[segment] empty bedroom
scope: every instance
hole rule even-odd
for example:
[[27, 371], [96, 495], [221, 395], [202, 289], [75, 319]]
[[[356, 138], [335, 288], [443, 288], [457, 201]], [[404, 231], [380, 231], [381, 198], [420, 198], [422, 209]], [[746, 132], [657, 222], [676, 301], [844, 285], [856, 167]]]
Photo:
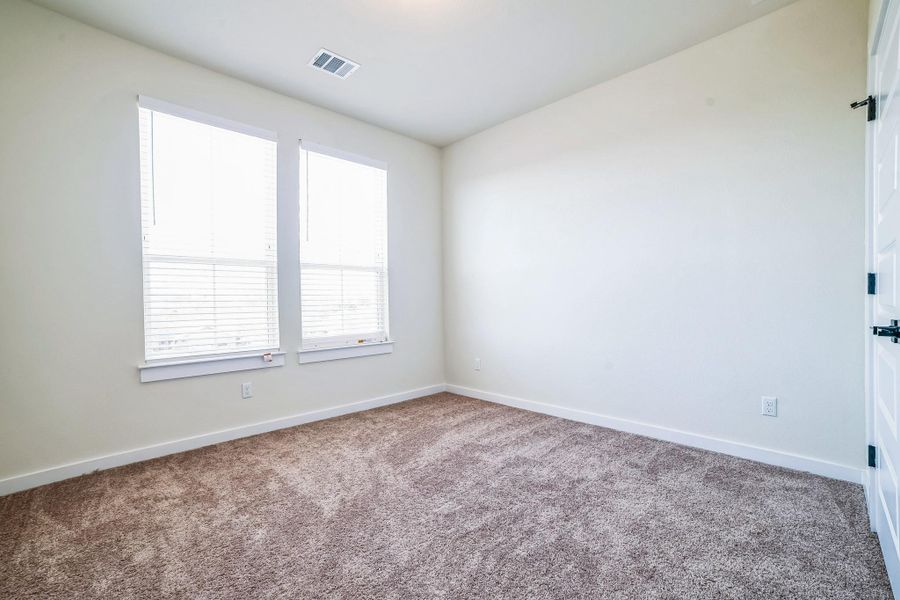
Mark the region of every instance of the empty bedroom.
[[900, 104], [900, 0], [188, 0], [0, 0], [0, 599], [428, 599], [890, 599], [900, 587]]

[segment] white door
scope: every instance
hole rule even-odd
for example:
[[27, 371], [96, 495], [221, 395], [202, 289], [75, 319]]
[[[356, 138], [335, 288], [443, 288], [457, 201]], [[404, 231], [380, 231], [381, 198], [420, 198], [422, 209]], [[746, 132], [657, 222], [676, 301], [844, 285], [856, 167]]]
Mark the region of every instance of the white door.
[[[868, 140], [869, 190], [868, 230], [870, 267], [877, 275], [876, 293], [869, 308], [870, 325], [890, 326], [893, 320], [900, 320], [897, 287], [900, 276], [898, 262], [900, 247], [900, 194], [898, 190], [898, 161], [900, 157], [900, 106], [898, 88], [900, 59], [899, 10], [900, 0], [885, 0], [888, 5], [882, 12], [870, 59], [870, 87], [876, 102], [876, 119], [869, 124]], [[900, 437], [898, 433], [898, 394], [900, 390], [900, 331], [893, 337], [890, 330], [879, 330], [880, 335], [871, 335], [867, 352], [870, 380], [867, 387], [870, 442], [877, 447], [877, 466], [869, 481], [869, 505], [872, 524], [877, 532], [893, 587], [900, 591], [900, 507], [898, 501], [900, 458]]]

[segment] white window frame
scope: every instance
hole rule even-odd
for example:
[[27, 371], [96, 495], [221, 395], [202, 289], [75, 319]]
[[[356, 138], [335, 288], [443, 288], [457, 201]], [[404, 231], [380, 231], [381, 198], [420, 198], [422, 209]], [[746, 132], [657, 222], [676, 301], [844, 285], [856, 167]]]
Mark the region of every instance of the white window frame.
[[[300, 347], [297, 352], [299, 365], [366, 356], [389, 354], [393, 352], [394, 341], [390, 334], [390, 261], [388, 249], [389, 243], [389, 198], [385, 197], [385, 252], [384, 303], [384, 339], [374, 337], [376, 332], [366, 333], [362, 332], [352, 336], [345, 335], [328, 338], [319, 338], [312, 344], [305, 346], [302, 330], [302, 298], [300, 305], [301, 316], [300, 323]], [[384, 161], [304, 140], [299, 140], [300, 153], [309, 151], [356, 163], [378, 168], [388, 172], [388, 163]], [[301, 201], [300, 205], [307, 200], [305, 181], [300, 181], [298, 197]], [[298, 256], [298, 262], [302, 271], [302, 257]], [[298, 225], [303, 226], [302, 215]], [[368, 268], [359, 267], [363, 270], [375, 270]], [[308, 174], [304, 171], [303, 176], [308, 178]]]
[[[150, 382], [239, 371], [278, 367], [285, 365], [285, 353], [278, 348], [265, 351], [243, 352], [170, 359], [148, 360], [138, 366], [140, 382]], [[245, 134], [277, 142], [277, 136], [275, 132], [227, 119], [139, 94], [137, 105], [138, 107]], [[276, 191], [276, 216], [278, 200]]]

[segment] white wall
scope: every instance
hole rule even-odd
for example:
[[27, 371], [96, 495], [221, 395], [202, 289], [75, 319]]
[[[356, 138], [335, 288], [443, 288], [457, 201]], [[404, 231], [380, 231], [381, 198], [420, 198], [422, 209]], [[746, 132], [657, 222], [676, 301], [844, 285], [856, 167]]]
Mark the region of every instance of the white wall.
[[[864, 465], [864, 114], [848, 110], [848, 101], [865, 96], [867, 13], [866, 0], [805, 0], [675, 55], [454, 144], [444, 151], [444, 259], [446, 372], [449, 383], [793, 453], [854, 467]], [[779, 417], [760, 416], [760, 396], [779, 396]], [[484, 370], [473, 371], [473, 358], [481, 357]]]
[[[298, 102], [135, 45], [18, 0], [0, 0], [0, 435], [0, 479], [102, 455], [443, 382], [441, 300], [440, 153], [435, 148], [313, 106]], [[279, 295], [282, 349], [289, 352], [286, 367], [147, 384], [139, 384], [137, 366], [143, 359], [138, 137], [136, 95], [141, 93], [279, 133]], [[389, 162], [391, 325], [396, 342], [394, 354], [299, 366], [294, 352], [299, 344], [299, 273], [297, 265], [297, 141], [299, 137]], [[241, 401], [240, 382], [253, 381], [255, 398]]]

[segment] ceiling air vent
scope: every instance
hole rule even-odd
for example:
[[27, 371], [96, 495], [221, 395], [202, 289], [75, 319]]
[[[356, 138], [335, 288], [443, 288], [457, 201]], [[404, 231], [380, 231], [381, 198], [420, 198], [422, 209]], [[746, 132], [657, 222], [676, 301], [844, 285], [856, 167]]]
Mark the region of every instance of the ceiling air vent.
[[309, 63], [314, 69], [328, 73], [342, 79], [346, 78], [358, 68], [359, 64], [325, 49], [320, 49]]

